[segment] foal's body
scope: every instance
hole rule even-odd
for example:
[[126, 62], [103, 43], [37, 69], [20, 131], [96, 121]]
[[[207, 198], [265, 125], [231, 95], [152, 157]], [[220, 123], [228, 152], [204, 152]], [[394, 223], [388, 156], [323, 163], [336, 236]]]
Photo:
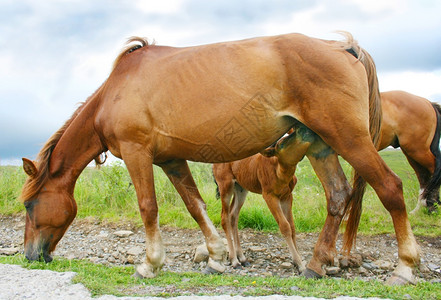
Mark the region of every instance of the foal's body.
[[[347, 182], [341, 169], [333, 170], [331, 164], [322, 165], [318, 160], [324, 155], [337, 159], [337, 155], [319, 137], [304, 126], [298, 126], [287, 136], [278, 141], [274, 147], [265, 150], [260, 154], [256, 154], [250, 157], [234, 162], [213, 164], [213, 173], [219, 190], [219, 194], [222, 202], [222, 226], [226, 234], [229, 251], [229, 257], [233, 267], [239, 267], [241, 263], [246, 266], [247, 262], [240, 245], [238, 230], [238, 219], [240, 210], [245, 200], [248, 191], [262, 195], [266, 202], [278, 225], [280, 230], [286, 241], [294, 263], [298, 267], [300, 272], [305, 271], [305, 265], [298, 252], [296, 242], [295, 227], [292, 212], [292, 192], [296, 183], [295, 171], [298, 163], [306, 155], [318, 171], [317, 173], [327, 193], [328, 203], [336, 202], [328, 191], [332, 189], [337, 190], [342, 188], [342, 193], [349, 194], [351, 189]], [[343, 206], [338, 205], [336, 210], [327, 213], [339, 222], [344, 213]], [[329, 177], [325, 175], [326, 171], [333, 172], [337, 174], [332, 182], [329, 182]], [[335, 246], [328, 249], [334, 251]], [[341, 187], [335, 189], [336, 184]]]
[[[158, 210], [154, 186], [153, 163], [161, 166], [179, 193], [204, 234], [210, 256], [208, 267], [221, 272], [225, 269], [222, 264], [225, 248], [219, 235], [207, 215], [204, 203], [191, 176], [186, 160], [206, 162], [223, 162], [237, 160], [253, 155], [271, 144], [296, 124], [301, 123], [319, 135], [327, 144], [348, 161], [363, 178], [374, 188], [393, 219], [399, 247], [399, 261], [396, 273], [390, 280], [395, 284], [398, 278], [413, 279], [412, 269], [419, 261], [419, 251], [408, 221], [400, 181], [386, 165], [375, 149], [371, 137], [378, 134], [378, 103], [375, 68], [369, 55], [356, 44], [350, 36], [346, 42], [325, 41], [296, 34], [290, 34], [192, 47], [178, 48], [149, 45], [142, 39], [134, 38], [140, 45], [129, 47], [120, 54], [108, 79], [45, 145], [38, 155], [37, 164], [24, 159], [24, 167], [29, 177], [21, 197], [27, 209], [25, 237], [25, 255], [33, 261], [42, 257], [50, 262], [50, 254], [75, 217], [77, 209], [73, 194], [76, 180], [88, 163], [103, 152], [109, 150], [116, 156], [124, 160], [136, 190], [141, 216], [146, 229], [146, 261], [137, 268], [137, 275], [144, 277], [154, 277], [164, 263], [165, 252], [159, 229]], [[332, 249], [339, 223], [329, 216], [307, 268], [320, 276], [324, 273], [322, 266], [332, 259]], [[337, 191], [339, 201], [344, 204], [348, 195]], [[327, 163], [329, 155], [320, 159]], [[327, 176], [332, 180], [334, 173]]]

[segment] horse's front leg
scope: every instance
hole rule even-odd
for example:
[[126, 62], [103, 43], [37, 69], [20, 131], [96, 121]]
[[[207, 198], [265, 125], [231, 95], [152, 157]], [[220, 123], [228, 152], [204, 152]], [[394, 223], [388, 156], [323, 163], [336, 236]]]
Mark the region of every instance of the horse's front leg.
[[345, 207], [350, 195], [351, 189], [339, 162], [337, 154], [328, 146], [319, 139], [312, 145], [307, 153], [307, 156], [316, 174], [320, 180], [325, 191], [327, 203], [327, 217], [323, 228], [320, 234], [317, 242], [315, 246], [313, 256], [304, 273], [305, 277], [321, 277], [325, 275], [324, 266], [328, 264], [333, 264], [335, 253], [336, 255], [336, 242], [339, 229], [344, 213]]
[[140, 152], [132, 151], [130, 147], [127, 150], [128, 156], [122, 151], [122, 155], [136, 190], [141, 217], [145, 226], [146, 236], [146, 261], [142, 264], [137, 266], [135, 276], [143, 278], [151, 278], [155, 277], [164, 264], [165, 258], [165, 252], [162, 239], [160, 233], [158, 215], [158, 208], [155, 194], [153, 170], [152, 160], [148, 155], [144, 155]]
[[182, 198], [188, 210], [200, 227], [204, 235], [209, 253], [209, 258], [207, 267], [204, 273], [222, 273], [226, 270], [223, 262], [226, 255], [226, 249], [224, 244], [211, 220], [209, 218], [206, 211], [206, 205], [199, 192], [194, 181], [187, 163], [185, 160], [173, 160], [159, 165], [167, 175]]

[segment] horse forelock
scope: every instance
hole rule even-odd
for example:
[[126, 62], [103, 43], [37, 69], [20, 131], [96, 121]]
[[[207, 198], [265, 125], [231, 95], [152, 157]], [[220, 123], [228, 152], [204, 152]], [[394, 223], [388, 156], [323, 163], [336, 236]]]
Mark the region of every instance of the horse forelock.
[[[135, 37], [130, 37], [126, 43], [127, 46], [122, 50], [115, 60], [113, 66], [112, 70], [113, 69], [119, 64], [123, 57], [141, 48], [148, 46], [154, 45], [155, 42], [149, 43], [147, 39], [145, 38], [139, 37], [133, 36]], [[132, 44], [135, 43], [137, 44]]]

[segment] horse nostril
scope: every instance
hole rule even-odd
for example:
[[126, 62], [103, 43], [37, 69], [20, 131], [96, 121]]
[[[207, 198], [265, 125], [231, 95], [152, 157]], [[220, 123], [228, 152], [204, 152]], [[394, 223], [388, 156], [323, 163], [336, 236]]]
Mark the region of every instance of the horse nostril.
[[52, 256], [46, 253], [43, 254], [43, 258], [45, 262], [45, 263], [49, 263], [53, 260]]
[[40, 260], [40, 255], [35, 251], [26, 251], [25, 258], [26, 256], [26, 259], [30, 261], [30, 262]]

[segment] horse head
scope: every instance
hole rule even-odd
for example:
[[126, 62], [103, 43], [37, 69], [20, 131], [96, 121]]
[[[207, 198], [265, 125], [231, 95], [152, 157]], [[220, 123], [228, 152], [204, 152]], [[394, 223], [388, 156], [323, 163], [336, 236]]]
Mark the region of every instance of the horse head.
[[[45, 263], [53, 260], [50, 254], [55, 248], [58, 243], [75, 217], [77, 212], [77, 206], [72, 194], [69, 194], [56, 180], [49, 177], [44, 180], [39, 186], [38, 191], [34, 192], [32, 197], [27, 199], [23, 202], [26, 209], [25, 242], [24, 240], [25, 254], [26, 258], [31, 261], [44, 259]], [[29, 177], [27, 183], [37, 180], [39, 172], [33, 161], [23, 158], [23, 167], [26, 173]]]

